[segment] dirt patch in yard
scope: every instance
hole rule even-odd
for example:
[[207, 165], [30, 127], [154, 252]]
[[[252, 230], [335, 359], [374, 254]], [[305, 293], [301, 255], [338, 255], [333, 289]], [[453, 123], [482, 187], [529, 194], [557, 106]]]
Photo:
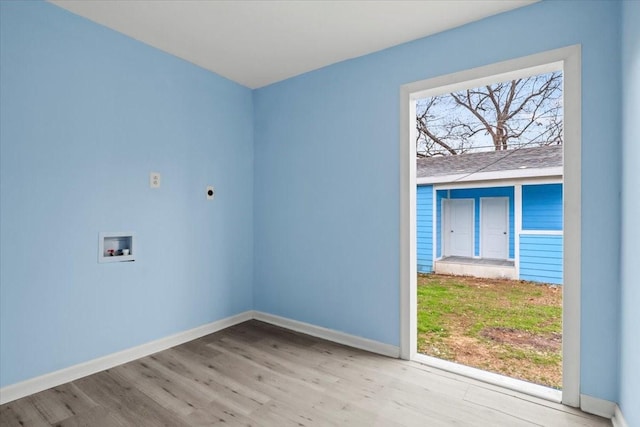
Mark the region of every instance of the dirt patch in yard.
[[536, 350], [543, 351], [560, 351], [562, 344], [562, 338], [561, 334], [553, 333], [541, 335], [511, 328], [496, 327], [492, 328], [486, 328], [480, 331], [480, 335], [497, 343], [502, 344], [507, 344], [519, 347], [529, 347]]

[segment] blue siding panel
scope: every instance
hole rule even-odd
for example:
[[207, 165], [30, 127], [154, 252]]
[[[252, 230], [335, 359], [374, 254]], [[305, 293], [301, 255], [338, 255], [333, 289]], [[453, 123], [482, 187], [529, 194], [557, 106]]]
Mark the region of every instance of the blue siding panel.
[[433, 272], [433, 185], [417, 186], [416, 204], [417, 210], [416, 217], [417, 259], [417, 271], [424, 273]]
[[542, 184], [538, 185], [524, 185], [522, 188], [522, 226], [523, 230], [562, 230], [563, 216], [562, 184]]
[[559, 235], [532, 235], [522, 234], [520, 237], [520, 279], [538, 282], [557, 284], [562, 284], [563, 272], [563, 236]]
[[[536, 245], [547, 245], [554, 246], [553, 239], [549, 238], [560, 238], [563, 236], [560, 234], [553, 235], [527, 234], [525, 231], [521, 234], [527, 236], [527, 244]], [[521, 243], [522, 246], [522, 240]]]

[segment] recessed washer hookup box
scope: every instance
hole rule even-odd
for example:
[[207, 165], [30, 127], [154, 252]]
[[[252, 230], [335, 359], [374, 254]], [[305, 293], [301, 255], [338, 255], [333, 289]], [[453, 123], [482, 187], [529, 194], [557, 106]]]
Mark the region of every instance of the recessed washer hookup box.
[[99, 241], [98, 262], [103, 263], [120, 262], [135, 261], [136, 252], [135, 245], [135, 233], [131, 232], [99, 232]]

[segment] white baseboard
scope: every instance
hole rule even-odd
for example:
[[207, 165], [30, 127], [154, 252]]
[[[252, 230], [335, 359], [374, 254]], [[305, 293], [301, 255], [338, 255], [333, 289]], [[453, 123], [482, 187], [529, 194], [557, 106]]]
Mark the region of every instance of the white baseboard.
[[390, 357], [397, 358], [401, 355], [399, 347], [334, 330], [287, 318], [258, 311], [254, 311], [253, 318], [257, 320], [309, 335], [352, 347], [368, 351], [374, 353]]
[[395, 358], [399, 357], [399, 347], [325, 328], [287, 318], [251, 310], [144, 344], [69, 367], [1, 388], [0, 393], [0, 405], [16, 400], [20, 398], [88, 376], [184, 343], [252, 319], [258, 320], [295, 331], [375, 353]]
[[23, 397], [87, 376], [152, 354], [201, 337], [218, 331], [242, 322], [252, 319], [253, 311], [248, 311], [232, 316], [182, 332], [128, 349], [72, 366], [40, 376], [4, 387], [0, 389], [0, 404], [4, 404]]
[[628, 423], [627, 423], [619, 406], [617, 404], [615, 407], [614, 415], [612, 419], [612, 423], [613, 427], [629, 427]]
[[607, 418], [611, 419], [614, 415], [615, 411], [617, 405], [613, 402], [607, 400], [596, 398], [588, 395], [580, 394], [580, 409], [585, 412]]

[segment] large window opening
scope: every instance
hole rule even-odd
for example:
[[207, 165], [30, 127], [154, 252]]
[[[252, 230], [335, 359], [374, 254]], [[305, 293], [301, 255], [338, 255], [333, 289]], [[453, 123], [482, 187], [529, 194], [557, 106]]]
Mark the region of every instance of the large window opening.
[[417, 264], [417, 354], [438, 358], [557, 389], [562, 387], [562, 146], [563, 137], [562, 70], [520, 77], [416, 100]]
[[579, 397], [579, 227], [572, 221], [579, 221], [580, 140], [579, 135], [579, 49], [571, 47], [407, 85], [402, 88], [402, 220], [402, 351], [403, 357], [571, 405], [577, 406]]

